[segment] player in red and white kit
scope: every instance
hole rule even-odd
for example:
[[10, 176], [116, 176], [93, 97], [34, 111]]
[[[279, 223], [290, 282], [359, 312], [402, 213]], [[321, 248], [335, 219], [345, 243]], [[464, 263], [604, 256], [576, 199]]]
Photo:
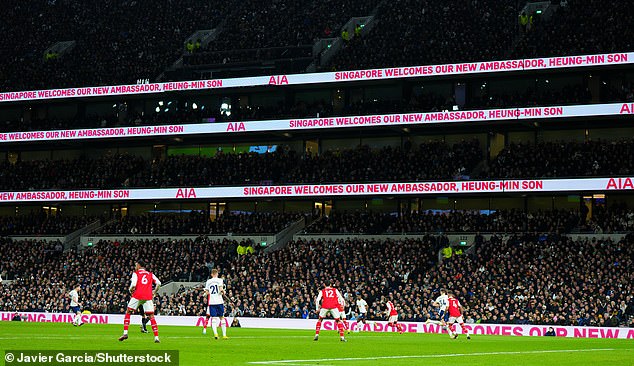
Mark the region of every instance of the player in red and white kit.
[[143, 310], [148, 317], [155, 337], [155, 343], [160, 343], [158, 332], [158, 328], [154, 314], [154, 305], [152, 299], [159, 290], [161, 283], [155, 275], [145, 269], [144, 263], [138, 259], [135, 266], [135, 271], [132, 276], [129, 290], [132, 296], [128, 304], [126, 313], [124, 319], [124, 328], [123, 335], [118, 339], [121, 341], [128, 339], [128, 331], [131, 315], [139, 306], [143, 306]]
[[447, 324], [447, 328], [449, 332], [450, 338], [455, 339], [458, 337], [458, 334], [454, 332], [455, 328], [455, 323], [458, 323], [460, 326], [463, 334], [466, 334], [468, 340], [470, 336], [468, 329], [465, 329], [464, 324], [464, 320], [462, 314], [464, 310], [462, 306], [456, 297], [452, 293], [448, 293], [448, 306], [449, 318]]
[[340, 313], [340, 317], [343, 325], [344, 331], [347, 331], [349, 335], [350, 333], [350, 331], [349, 324], [346, 319], [345, 306], [346, 306], [345, 302], [345, 298], [343, 304], [340, 303], [338, 309]]
[[319, 314], [319, 318], [316, 325], [316, 331], [314, 339], [316, 341], [318, 340], [322, 322], [326, 316], [331, 315], [335, 321], [338, 329], [341, 341], [346, 342], [344, 335], [344, 330], [339, 309], [345, 302], [339, 290], [332, 286], [325, 286], [319, 293], [316, 299], [316, 309]]
[[390, 326], [396, 329], [397, 329], [400, 334], [403, 334], [403, 328], [402, 324], [398, 323], [398, 313], [392, 301], [387, 301], [386, 304], [387, 308], [386, 312], [385, 312], [388, 317], [388, 322], [387, 326]]

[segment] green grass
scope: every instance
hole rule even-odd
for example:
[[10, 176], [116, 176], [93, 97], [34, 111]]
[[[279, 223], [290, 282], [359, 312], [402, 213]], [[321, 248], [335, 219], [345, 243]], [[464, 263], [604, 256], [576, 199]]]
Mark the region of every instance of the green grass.
[[[0, 322], [0, 350], [24, 349], [65, 350], [180, 350], [180, 365], [249, 365], [249, 362], [286, 360], [286, 363], [270, 363], [280, 365], [486, 365], [537, 365], [542, 366], [559, 365], [634, 365], [634, 340], [535, 337], [474, 336], [469, 341], [462, 337], [451, 341], [446, 335], [376, 333], [354, 333], [347, 335], [348, 343], [339, 342], [338, 335], [333, 331], [323, 331], [318, 342], [312, 341], [313, 331], [228, 328], [229, 340], [214, 340], [209, 329], [207, 335], [201, 335], [201, 328], [165, 326], [159, 328], [161, 339], [161, 344], [154, 344], [152, 334], [140, 334], [138, 325], [131, 326], [129, 339], [123, 342], [117, 341], [123, 326], [87, 324], [79, 328], [69, 324], [51, 323], [26, 323]], [[0, 365], [5, 365], [3, 355]]]

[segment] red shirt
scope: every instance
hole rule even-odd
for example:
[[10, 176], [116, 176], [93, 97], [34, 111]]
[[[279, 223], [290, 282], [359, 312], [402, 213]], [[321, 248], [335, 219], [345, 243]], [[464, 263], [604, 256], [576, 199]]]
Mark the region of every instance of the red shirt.
[[338, 293], [336, 288], [332, 287], [327, 287], [322, 289], [320, 294], [322, 301], [321, 307], [327, 309], [333, 309], [337, 308], [338, 309], [340, 305]]
[[138, 300], [152, 300], [153, 296], [153, 284], [160, 283], [156, 277], [150, 272], [144, 269], [140, 269], [134, 272], [133, 279], [136, 274], [136, 283], [131, 285], [135, 286], [135, 290], [132, 296]]
[[388, 301], [387, 303], [387, 307], [389, 312], [389, 316], [394, 316], [398, 315], [397, 311], [396, 311], [395, 307], [391, 301]]
[[460, 311], [461, 306], [457, 298], [449, 298], [448, 301], [448, 309], [450, 317], [458, 317], [462, 315]]

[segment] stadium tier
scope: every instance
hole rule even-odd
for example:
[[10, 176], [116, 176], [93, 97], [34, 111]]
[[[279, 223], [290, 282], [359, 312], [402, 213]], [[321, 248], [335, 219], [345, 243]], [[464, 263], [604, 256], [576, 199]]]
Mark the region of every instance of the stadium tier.
[[16, 236], [67, 235], [96, 222], [101, 225], [93, 233], [98, 234], [126, 236], [131, 235], [190, 235], [255, 234], [278, 233], [297, 221], [303, 221], [306, 225], [302, 232], [314, 234], [371, 234], [472, 233], [481, 232], [507, 234], [519, 232], [567, 234], [572, 233], [626, 233], [634, 230], [634, 212], [622, 204], [608, 208], [595, 207], [592, 217], [586, 217], [578, 210], [541, 210], [526, 212], [518, 209], [480, 210], [429, 210], [406, 212], [379, 212], [363, 210], [339, 211], [335, 210], [322, 216], [307, 213], [251, 212], [224, 212], [212, 221], [203, 210], [192, 210], [188, 213], [176, 211], [147, 213], [140, 215], [118, 217], [98, 216], [72, 216], [37, 214], [33, 213], [11, 217], [2, 217], [0, 221], [0, 233], [4, 236]]
[[[557, 3], [537, 9], [525, 3], [510, 1], [487, 1], [469, 2], [457, 8], [449, 2], [420, 2], [403, 0], [386, 3], [355, 1], [342, 4], [329, 1], [308, 3], [300, 5], [282, 3], [263, 10], [255, 1], [202, 4], [190, 1], [181, 3], [138, 1], [98, 7], [67, 1], [50, 1], [36, 4], [10, 3], [2, 17], [3, 30], [8, 34], [6, 48], [8, 55], [2, 62], [2, 90], [28, 90], [54, 87], [110, 85], [118, 83], [132, 84], [139, 79], [154, 81], [169, 68], [182, 69], [180, 74], [195, 75], [231, 73], [239, 75], [274, 74], [303, 71], [312, 63], [323, 69], [354, 69], [456, 62], [499, 60], [512, 53], [518, 58], [631, 51], [629, 19], [632, 9], [622, 2], [568, 1], [565, 7]], [[334, 58], [324, 49], [314, 48], [322, 38], [337, 50]], [[138, 30], [136, 14], [144, 14], [144, 28]], [[522, 11], [529, 14], [525, 23], [517, 22]], [[70, 48], [55, 48], [57, 42], [70, 42]], [[191, 64], [208, 66], [191, 73]], [[603, 28], [600, 38], [591, 30]], [[308, 52], [297, 52], [302, 45]], [[30, 37], [21, 37], [17, 29]]]
[[592, 89], [582, 80], [572, 78], [565, 81], [572, 84], [551, 85], [548, 76], [543, 79], [549, 81], [536, 84], [526, 77], [519, 80], [515, 90], [504, 90], [495, 85], [496, 81], [482, 80], [469, 82], [475, 89], [460, 102], [457, 95], [450, 92], [451, 83], [442, 83], [433, 90], [425, 90], [424, 85], [409, 86], [402, 90], [403, 98], [396, 98], [392, 95], [377, 95], [371, 99], [355, 98], [333, 105], [333, 96], [323, 96], [310, 101], [293, 95], [290, 101], [277, 98], [267, 103], [243, 102], [231, 108], [231, 114], [224, 113], [219, 109], [209, 108], [209, 103], [202, 102], [204, 96], [192, 96], [165, 101], [163, 107], [156, 101], [154, 107], [128, 106], [128, 102], [114, 101], [113, 108], [70, 115], [58, 114], [29, 113], [6, 120], [0, 126], [1, 132], [37, 131], [123, 127], [156, 126], [175, 124], [192, 124], [212, 121], [233, 122], [261, 121], [283, 119], [309, 119], [317, 117], [341, 117], [441, 111], [452, 110], [457, 106], [459, 110], [486, 110], [556, 106], [577, 106], [611, 102], [632, 102], [632, 76], [622, 76], [621, 80], [615, 79], [611, 86], [603, 85], [601, 90]]
[[[468, 305], [467, 323], [542, 324], [608, 326], [631, 325], [633, 320], [632, 278], [629, 271], [634, 255], [631, 237], [618, 241], [590, 239], [576, 240], [566, 237], [540, 238], [530, 235], [514, 236], [505, 239], [495, 236], [483, 241], [470, 254], [455, 254], [439, 263], [434, 250], [439, 244], [437, 238], [370, 240], [359, 239], [337, 240], [296, 240], [280, 251], [240, 256], [235, 253], [237, 242], [196, 240], [100, 242], [86, 251], [47, 255], [47, 246], [41, 242], [3, 242], [3, 254], [12, 264], [10, 271], [18, 274], [14, 283], [2, 289], [1, 304], [7, 310], [63, 312], [67, 304], [58, 297], [78, 280], [81, 285], [86, 308], [94, 312], [116, 313], [123, 310], [130, 267], [138, 254], [148, 258], [152, 271], [163, 280], [184, 278], [200, 281], [208, 276], [210, 268], [221, 268], [234, 306], [228, 311], [237, 316], [250, 317], [316, 318], [314, 298], [322, 281], [338, 278], [337, 285], [351, 302], [357, 291], [369, 303], [369, 319], [379, 319], [380, 303], [390, 297], [400, 304], [400, 318], [409, 321], [421, 321], [437, 317], [428, 303], [442, 287], [453, 288]], [[205, 312], [202, 288], [193, 288], [157, 298], [157, 310], [160, 314], [201, 315]], [[33, 285], [46, 289], [35, 297], [27, 289]], [[73, 263], [64, 271], [66, 263]]]
[[[152, 333], [158, 350], [164, 345], [181, 351], [183, 365], [230, 351], [236, 364], [368, 364], [383, 360], [403, 365], [446, 355], [463, 364], [474, 353], [487, 365], [491, 357], [517, 356], [528, 365], [544, 365], [542, 356], [519, 357], [533, 348], [517, 341], [512, 349], [495, 337], [484, 340], [479, 335], [545, 335], [634, 339], [634, 46], [632, 38], [634, 7], [629, 1], [566, 0], [521, 2], [508, 0], [275, 1], [264, 4], [255, 0], [219, 2], [127, 0], [94, 4], [72, 0], [6, 1], [0, 14], [0, 29], [4, 37], [0, 62], [0, 335], [0, 350], [41, 339], [53, 349], [56, 326], [68, 327], [68, 339], [87, 341], [99, 330], [104, 349], [140, 349], [139, 314], [143, 333]], [[292, 328], [299, 332], [285, 335], [289, 350], [257, 359], [236, 351], [251, 334], [237, 332], [241, 321], [244, 327]], [[582, 352], [606, 356], [593, 364], [624, 364], [624, 339], [604, 340], [614, 344], [535, 342], [539, 353]], [[397, 355], [389, 343], [419, 344], [392, 333], [447, 333], [457, 346], [422, 356], [419, 346]], [[316, 351], [334, 352], [327, 361], [293, 353], [291, 344], [309, 341]], [[380, 338], [386, 343], [360, 358], [354, 345]], [[213, 332], [211, 347], [195, 347], [198, 335], [205, 340], [208, 324]], [[30, 328], [32, 322], [67, 323]], [[123, 334], [113, 337], [112, 326], [123, 327]], [[19, 324], [24, 333], [8, 331]], [[5, 320], [26, 320], [8, 326]]]

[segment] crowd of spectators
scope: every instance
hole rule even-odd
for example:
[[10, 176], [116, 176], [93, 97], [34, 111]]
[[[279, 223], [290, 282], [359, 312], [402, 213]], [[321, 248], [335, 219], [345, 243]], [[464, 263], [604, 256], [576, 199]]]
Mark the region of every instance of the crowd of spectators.
[[483, 172], [483, 176], [494, 178], [535, 178], [589, 176], [609, 176], [633, 174], [634, 168], [634, 161], [628, 157], [634, 156], [634, 139], [625, 138], [617, 141], [592, 141], [578, 142], [574, 141], [560, 142], [543, 142], [535, 144], [512, 143], [503, 149], [489, 165], [488, 169]]
[[[322, 283], [334, 281], [350, 304], [358, 292], [369, 303], [369, 319], [381, 319], [387, 299], [393, 301], [398, 307], [400, 318], [405, 321], [424, 321], [438, 316], [430, 302], [437, 297], [440, 288], [447, 288], [456, 293], [465, 307], [467, 323], [542, 324], [608, 326], [633, 326], [634, 304], [631, 267], [634, 263], [634, 238], [630, 235], [623, 240], [597, 239], [574, 239], [564, 236], [554, 236], [543, 240], [535, 235], [493, 236], [468, 254], [454, 255], [438, 263], [437, 246], [432, 238], [372, 240], [364, 239], [328, 240], [295, 240], [281, 250], [242, 256], [235, 255], [236, 241], [172, 240], [101, 242], [83, 252], [68, 251], [56, 257], [44, 255], [47, 245], [39, 242], [4, 242], [1, 247], [4, 273], [14, 273], [15, 283], [0, 288], [0, 308], [7, 311], [66, 311], [68, 306], [64, 294], [77, 283], [81, 284], [84, 307], [94, 312], [122, 313], [130, 295], [126, 292], [135, 258], [147, 258], [149, 269], [165, 282], [171, 279], [203, 281], [214, 267], [220, 269], [228, 287], [228, 295], [233, 304], [228, 307], [228, 314], [248, 317], [316, 318], [314, 299]], [[166, 315], [203, 315], [205, 308], [202, 288], [196, 287], [156, 298], [157, 312]], [[355, 309], [348, 309], [350, 317]]]
[[127, 186], [129, 177], [144, 168], [144, 160], [140, 157], [127, 154], [109, 154], [99, 158], [80, 157], [75, 159], [55, 160], [38, 160], [10, 162], [6, 160], [0, 163], [0, 188], [6, 190], [66, 189], [91, 188], [114, 188]]
[[564, 234], [569, 233], [598, 233], [596, 234], [634, 231], [634, 212], [623, 204], [614, 204], [609, 209], [601, 206], [594, 207], [591, 217], [587, 219], [587, 213], [580, 210], [569, 210], [557, 209], [545, 211], [523, 211], [518, 209], [485, 211], [475, 210], [436, 210], [405, 212], [386, 212], [382, 213], [369, 211], [343, 212], [333, 211], [319, 219], [305, 229], [303, 232], [317, 234], [396, 234], [429, 233], [437, 234], [448, 233], [463, 233], [492, 232], [509, 234], [517, 232], [546, 233]]
[[0, 216], [0, 237], [7, 236], [28, 236], [51, 235], [66, 235], [84, 227], [93, 222], [102, 220], [98, 217], [92, 216], [68, 216], [59, 214], [55, 215], [40, 213], [31, 213], [27, 215], [5, 216]]
[[501, 59], [512, 45], [513, 38], [517, 32], [516, 21], [519, 11], [517, 1], [507, 0], [500, 1], [492, 0], [465, 1], [459, 4], [426, 0], [398, 0], [382, 3], [376, 16], [377, 24], [368, 34], [351, 40], [348, 45], [335, 56], [329, 67], [339, 70], [376, 68], [417, 65], [436, 64]]
[[187, 66], [208, 65], [225, 65], [233, 63], [247, 64], [273, 60], [284, 59], [304, 58], [312, 62], [312, 45], [305, 45], [287, 46], [263, 48], [243, 49], [235, 49], [219, 51], [214, 51], [204, 50], [200, 52], [183, 55], [183, 64]]
[[327, 215], [324, 215], [320, 218], [316, 220], [309, 226], [304, 229], [304, 233], [329, 234], [336, 234], [340, 233], [355, 234], [377, 234], [384, 233], [389, 224], [396, 220], [396, 214], [392, 213], [382, 213], [370, 211], [341, 212], [334, 210]]
[[[77, 284], [83, 288], [80, 294], [85, 308], [98, 313], [123, 313], [130, 295], [127, 290], [136, 259], [143, 258], [149, 263], [148, 268], [164, 283], [171, 280], [202, 281], [208, 277], [211, 268], [215, 266], [226, 267], [225, 263], [231, 256], [237, 256], [236, 249], [239, 243], [227, 240], [213, 241], [201, 237], [195, 240], [181, 239], [100, 241], [82, 251], [70, 250], [64, 252], [54, 259], [43, 255], [50, 245], [43, 242], [32, 242], [3, 240], [0, 250], [3, 260], [2, 269], [8, 276], [2, 278], [13, 278], [16, 282], [0, 289], [0, 308], [4, 310], [66, 312], [68, 303], [66, 294]], [[162, 304], [157, 301], [159, 310]]]
[[[95, 4], [71, 0], [57, 0], [30, 2], [12, 0], [5, 3], [5, 9], [0, 16], [0, 29], [6, 36], [2, 49], [5, 56], [0, 63], [0, 90], [24, 90], [136, 83], [137, 79], [154, 79], [182, 55], [184, 40], [197, 29], [214, 29], [232, 8], [240, 3], [233, 1], [212, 3], [189, 0], [156, 2], [148, 0], [106, 1]], [[58, 41], [74, 40], [76, 44], [72, 50], [55, 58], [44, 60], [44, 51]]]
[[263, 154], [253, 153], [242, 153], [236, 154], [219, 152], [211, 157], [187, 155], [171, 156], [161, 160], [154, 160], [139, 173], [132, 178], [132, 186], [208, 186], [234, 184], [258, 184], [262, 181], [279, 182], [283, 176], [294, 169], [299, 160], [298, 154], [293, 151], [288, 151], [279, 148], [276, 152]]
[[328, 150], [319, 155], [301, 154], [282, 146], [272, 153], [227, 153], [219, 152], [213, 156], [195, 156], [191, 155], [169, 156], [163, 159], [145, 160], [141, 157], [124, 154], [108, 155], [95, 159], [85, 157], [68, 160], [46, 160], [6, 162], [0, 164], [0, 190], [20, 190], [84, 188], [157, 187], [213, 186], [236, 184], [256, 185], [278, 183], [344, 182], [411, 180], [460, 179], [468, 174], [481, 159], [482, 151], [477, 140], [465, 141], [451, 145], [441, 142], [427, 142], [415, 147], [408, 139], [402, 148], [386, 147], [377, 149], [364, 145], [354, 148]]
[[630, 209], [623, 203], [612, 204], [609, 208], [602, 206], [597, 206], [593, 208], [592, 217], [582, 225], [582, 231], [600, 233], [625, 232], [634, 231], [634, 210]]
[[248, 0], [240, 2], [230, 15], [231, 20], [223, 24], [222, 35], [208, 45], [207, 51], [243, 50], [306, 45], [312, 46], [316, 39], [330, 36], [337, 37], [340, 28], [353, 16], [362, 16], [369, 15], [379, 2], [378, 0], [364, 1], [356, 0], [342, 3], [330, 0], [324, 1], [313, 0], [306, 2], [275, 2], [266, 7], [256, 0]]
[[579, 212], [562, 210], [527, 212], [519, 210], [497, 210], [489, 213], [482, 213], [478, 211], [453, 211], [449, 213], [415, 212], [403, 215], [387, 228], [387, 232], [495, 232], [502, 233], [525, 232], [536, 232], [567, 233], [578, 227], [581, 221]]
[[134, 216], [129, 215], [119, 218], [99, 229], [99, 233], [123, 235], [131, 234], [148, 235], [193, 235], [234, 233], [232, 234], [276, 233], [281, 231], [292, 223], [302, 218], [301, 214], [294, 213], [264, 212], [232, 212], [226, 211], [212, 221], [205, 212], [193, 212], [187, 215], [149, 214]]
[[632, 295], [633, 276], [629, 269], [634, 260], [633, 239], [631, 235], [627, 239], [618, 241], [607, 239], [590, 239], [574, 240], [562, 236], [559, 241], [536, 241], [521, 237], [512, 237], [507, 240], [486, 243], [475, 256], [455, 256], [444, 262], [428, 274], [430, 283], [453, 289], [466, 305], [468, 317], [484, 323], [614, 326], [625, 325], [633, 326], [634, 302]]
[[[185, 53], [185, 64], [225, 64], [244, 61], [311, 57], [310, 47], [319, 38], [342, 37], [341, 28], [351, 17], [371, 15], [376, 10], [376, 26], [366, 34], [345, 37], [345, 46], [325, 68], [350, 69], [476, 61], [520, 57], [600, 53], [632, 50], [629, 22], [633, 10], [623, 1], [573, 0], [562, 2], [550, 21], [540, 21], [537, 15], [528, 32], [520, 32], [517, 22], [521, 4], [511, 0], [469, 0], [458, 5], [447, 2], [400, 0], [388, 2], [358, 0], [341, 3], [330, 1], [313, 1], [301, 3], [275, 2], [266, 7], [254, 0], [208, 4], [189, 0], [158, 3], [146, 0], [116, 2], [107, 1], [97, 6], [71, 0], [52, 0], [33, 3], [10, 0], [0, 18], [0, 31], [8, 35], [3, 50], [6, 56], [0, 63], [0, 90], [21, 90], [75, 86], [134, 83], [139, 79], [154, 79]], [[195, 30], [220, 29], [218, 37], [201, 48], [200, 40], [195, 40], [196, 47], [186, 51], [185, 41]], [[75, 40], [75, 47], [67, 53], [44, 58], [45, 50], [57, 41]], [[138, 14], [143, 14], [143, 27], [138, 27]], [[275, 70], [274, 74], [281, 74], [285, 70]]]
[[630, 24], [630, 20], [634, 15], [634, 10], [630, 4], [617, 0], [567, 0], [562, 1], [550, 21], [538, 23], [520, 39], [513, 52], [513, 57], [542, 57], [576, 55], [617, 52], [630, 52], [634, 46], [631, 40], [634, 33]]
[[370, 33], [359, 39], [353, 39], [334, 59], [328, 67], [338, 70], [448, 63], [513, 58], [563, 56], [615, 52], [628, 52], [632, 49], [630, 20], [633, 13], [632, 7], [622, 1], [572, 0], [554, 4], [556, 10], [549, 21], [542, 21], [540, 14], [532, 14], [529, 30], [520, 31], [518, 20], [522, 4], [512, 1], [468, 1], [458, 6], [428, 1], [401, 0], [383, 4], [377, 15], [378, 23]]
[[2, 256], [2, 262], [0, 265], [0, 274], [3, 279], [10, 280], [30, 274], [29, 269], [36, 265], [42, 265], [48, 262], [54, 262], [63, 256], [63, 252], [64, 248], [61, 241], [55, 240], [38, 240], [34, 239], [24, 240], [14, 240], [10, 238], [0, 237], [0, 252]]
[[625, 176], [634, 173], [634, 160], [625, 158], [634, 155], [634, 139], [609, 141], [517, 143], [513, 142], [506, 147], [474, 177], [471, 173], [484, 156], [479, 141], [474, 139], [452, 144], [439, 141], [424, 142], [415, 147], [410, 140], [405, 140], [402, 147], [371, 148], [365, 144], [352, 148], [326, 150], [320, 154], [300, 153], [281, 145], [274, 153], [229, 153], [219, 152], [212, 156], [177, 155], [151, 160], [127, 154], [104, 155], [101, 159], [84, 157], [67, 160], [44, 160], [9, 162], [0, 163], [0, 190], [17, 190], [99, 188], [243, 185], [348, 182], [378, 182], [442, 180], [460, 180], [474, 178], [532, 178], [602, 176]]
[[463, 141], [452, 145], [442, 142], [432, 142], [422, 143], [418, 147], [412, 146], [411, 141], [407, 140], [402, 148], [386, 147], [379, 149], [373, 149], [367, 146], [360, 146], [353, 149], [331, 150], [319, 155], [307, 155], [299, 163], [296, 169], [287, 173], [284, 182], [344, 182], [409, 180], [414, 181], [436, 179], [460, 179], [468, 174], [481, 159], [483, 153], [478, 140]]

